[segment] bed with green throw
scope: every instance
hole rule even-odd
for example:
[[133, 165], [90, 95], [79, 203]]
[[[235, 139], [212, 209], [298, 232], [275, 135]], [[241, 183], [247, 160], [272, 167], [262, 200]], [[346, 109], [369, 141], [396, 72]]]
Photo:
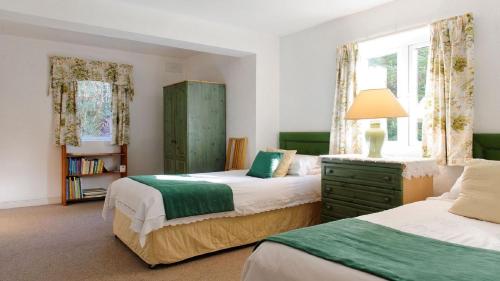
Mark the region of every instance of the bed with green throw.
[[[500, 280], [500, 224], [468, 218], [448, 212], [459, 193], [453, 191], [448, 194], [381, 212], [320, 225], [269, 237], [259, 244], [245, 264], [242, 277], [243, 281], [288, 281], [311, 280], [319, 281], [362, 280], [366, 281], [389, 280], [407, 281], [430, 280]], [[473, 147], [473, 157], [500, 161], [500, 134], [474, 134]]]
[[454, 201], [444, 199], [423, 201], [382, 212], [351, 219], [342, 220], [293, 231], [269, 237], [261, 243], [247, 261], [242, 279], [246, 281], [317, 280], [397, 280], [406, 281], [429, 280], [500, 280], [500, 225], [466, 218], [452, 214], [447, 211]]
[[[226, 171], [180, 175], [175, 174], [161, 175], [133, 176], [117, 179], [108, 188], [102, 214], [105, 219], [113, 217], [113, 234], [150, 266], [175, 263], [193, 257], [225, 249], [257, 242], [265, 237], [290, 230], [317, 224], [320, 216], [321, 183], [320, 174], [263, 178], [247, 175], [248, 170], [231, 170]], [[288, 132], [280, 134], [280, 148], [295, 150], [301, 154], [315, 155], [328, 153], [329, 132]]]

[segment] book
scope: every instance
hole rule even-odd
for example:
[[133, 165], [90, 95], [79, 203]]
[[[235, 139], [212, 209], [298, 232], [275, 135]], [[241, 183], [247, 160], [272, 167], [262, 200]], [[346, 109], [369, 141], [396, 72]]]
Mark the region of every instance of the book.
[[81, 181], [79, 177], [77, 177], [71, 176], [73, 177], [68, 177], [66, 180], [66, 198], [69, 200], [82, 199], [83, 197], [83, 190], [81, 186]]
[[84, 198], [88, 198], [103, 197], [106, 195], [107, 191], [106, 189], [102, 188], [87, 188], [82, 191], [83, 195]]
[[100, 159], [91, 159], [91, 160], [83, 158], [68, 158], [68, 173], [70, 176], [79, 175], [85, 175], [100, 174], [105, 172], [106, 170], [104, 166], [104, 160]]

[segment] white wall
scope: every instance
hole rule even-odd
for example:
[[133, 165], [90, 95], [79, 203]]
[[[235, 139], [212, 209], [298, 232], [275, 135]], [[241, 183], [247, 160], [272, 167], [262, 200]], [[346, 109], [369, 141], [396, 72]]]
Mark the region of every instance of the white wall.
[[[363, 12], [335, 20], [307, 30], [281, 38], [280, 97], [280, 131], [329, 131], [330, 127], [335, 80], [335, 54], [336, 46], [347, 42], [364, 40], [428, 24], [436, 20], [470, 12], [474, 13], [476, 34], [475, 55], [476, 76], [475, 107], [475, 132], [500, 132], [500, 123], [492, 121], [498, 119], [500, 97], [497, 93], [500, 64], [498, 53], [500, 46], [500, 8], [498, 0], [400, 0]], [[435, 182], [435, 193], [441, 193], [449, 189], [454, 180], [461, 170], [460, 168], [447, 168]]]
[[163, 127], [162, 86], [183, 80], [183, 73], [169, 73], [165, 72], [167, 63], [182, 63], [182, 60], [94, 47], [4, 35], [0, 35], [0, 130], [1, 134], [0, 147], [0, 208], [14, 206], [59, 202], [60, 192], [60, 150], [53, 142], [52, 103], [51, 97], [47, 95], [48, 81], [48, 55], [63, 55], [133, 64], [134, 70], [136, 97], [131, 104], [131, 126], [130, 131], [131, 143], [129, 147], [129, 174], [140, 174], [163, 173]]
[[241, 58], [234, 58], [226, 56], [204, 54], [188, 58], [184, 65], [184, 73], [186, 80], [196, 80], [226, 83], [226, 123], [227, 137], [248, 137], [249, 142], [246, 160], [247, 168], [256, 153], [255, 145], [257, 140], [256, 123], [256, 98], [254, 94], [256, 90], [256, 63], [255, 56], [252, 55]]
[[210, 22], [187, 16], [174, 14], [140, 5], [122, 1], [102, 0], [77, 0], [71, 1], [49, 0], [42, 1], [36, 0], [0, 0], [0, 19], [34, 24], [54, 28], [74, 31], [157, 44], [238, 57], [256, 55], [256, 64], [255, 69], [256, 75], [255, 90], [252, 94], [255, 98], [256, 137], [253, 150], [276, 145], [278, 141], [279, 119], [279, 38], [275, 36], [225, 24]]
[[[175, 14], [121, 1], [101, 0], [79, 0], [71, 1], [49, 0], [42, 1], [34, 0], [0, 0], [0, 20], [60, 30], [181, 48], [242, 58], [239, 62], [228, 65], [224, 77], [236, 90], [231, 91], [228, 103], [237, 104], [236, 109], [228, 108], [228, 114], [234, 117], [235, 122], [252, 120], [246, 128], [228, 124], [228, 131], [237, 135], [247, 134], [254, 139], [248, 150], [254, 153], [258, 149], [276, 145], [279, 125], [279, 37], [246, 29]], [[2, 75], [0, 90], [2, 95], [1, 116], [11, 120], [17, 117], [19, 108], [26, 108], [30, 110], [29, 116], [35, 115], [40, 122], [35, 125], [31, 124], [26, 128], [19, 128], [17, 122], [0, 121], [0, 131], [8, 133], [12, 138], [2, 140], [0, 144], [1, 159], [0, 170], [0, 202], [17, 200], [52, 201], [59, 195], [59, 156], [56, 148], [51, 143], [51, 136], [45, 133], [51, 131], [51, 124], [45, 115], [50, 108], [50, 100], [45, 94], [47, 79], [47, 64], [46, 57], [48, 52], [127, 62], [133, 64], [143, 77], [136, 77], [136, 89], [143, 87], [146, 96], [142, 99], [136, 98], [131, 109], [131, 118], [149, 118], [161, 116], [161, 86], [177, 81], [162, 72], [165, 68], [161, 58], [61, 43], [42, 43], [36, 40], [22, 39], [16, 43], [11, 40], [4, 45], [3, 39], [8, 37], [2, 36], [0, 48], [9, 52], [2, 52], [2, 59], [9, 57], [0, 67], [0, 74], [14, 70], [28, 80], [21, 78], [13, 83], [10, 77]], [[162, 128], [154, 122], [132, 123], [129, 172], [134, 173], [146, 173], [161, 172], [161, 155], [156, 148], [162, 140]], [[21, 150], [16, 147], [34, 143], [35, 139], [40, 144]], [[30, 171], [30, 178], [16, 179], [25, 173], [20, 171]], [[145, 151], [134, 150], [134, 146], [150, 147]], [[250, 76], [250, 80], [238, 77], [239, 73]], [[235, 114], [241, 109], [245, 115]], [[35, 164], [25, 165], [29, 159]], [[12, 93], [5, 97], [5, 92]], [[4, 105], [6, 101], [12, 105]]]

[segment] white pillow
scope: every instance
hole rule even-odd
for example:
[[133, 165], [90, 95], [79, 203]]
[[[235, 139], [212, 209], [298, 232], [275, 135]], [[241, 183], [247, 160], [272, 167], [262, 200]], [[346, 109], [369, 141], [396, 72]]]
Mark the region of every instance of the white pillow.
[[450, 199], [457, 199], [459, 196], [462, 188], [463, 174], [460, 175], [460, 176], [455, 182], [451, 189], [448, 193], [446, 197]]
[[[452, 199], [454, 200], [458, 198], [462, 189], [463, 176], [463, 172], [460, 176], [455, 182], [449, 192], [444, 193], [442, 196], [442, 198], [448, 199]], [[480, 159], [476, 159], [472, 160], [475, 161], [477, 163], [485, 163], [490, 160]]]
[[311, 169], [308, 173], [308, 175], [317, 175], [321, 174], [321, 167], [319, 167], [317, 168]]
[[293, 175], [302, 176], [312, 174], [319, 174], [321, 169], [320, 164], [320, 160], [319, 156], [315, 156], [307, 155], [296, 154], [290, 167], [288, 171], [288, 175]]
[[497, 203], [500, 201], [500, 188], [498, 184], [500, 181], [500, 161], [474, 160], [470, 160], [465, 166], [463, 174], [462, 189], [458, 198], [449, 210], [451, 213], [462, 216], [500, 224], [500, 204]]

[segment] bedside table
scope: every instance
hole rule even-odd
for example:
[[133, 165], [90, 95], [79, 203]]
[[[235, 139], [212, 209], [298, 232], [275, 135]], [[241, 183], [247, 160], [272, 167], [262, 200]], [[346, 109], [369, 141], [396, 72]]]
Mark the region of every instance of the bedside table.
[[421, 158], [408, 159], [396, 158], [370, 158], [357, 155], [330, 155], [322, 157], [322, 202], [321, 221], [325, 222], [364, 215], [389, 209], [405, 204], [423, 200], [433, 195], [433, 176], [439, 172], [435, 161]]

